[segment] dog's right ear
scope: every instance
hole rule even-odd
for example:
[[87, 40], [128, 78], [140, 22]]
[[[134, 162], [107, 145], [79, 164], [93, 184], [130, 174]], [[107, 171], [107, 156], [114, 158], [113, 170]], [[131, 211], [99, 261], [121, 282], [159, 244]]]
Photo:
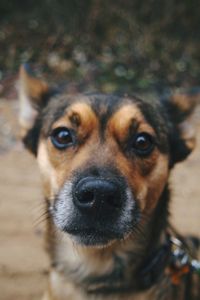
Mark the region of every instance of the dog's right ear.
[[47, 83], [35, 77], [32, 73], [30, 68], [28, 64], [25, 64], [20, 67], [19, 78], [19, 98], [20, 104], [19, 121], [21, 128], [21, 134], [22, 138], [26, 136], [27, 132], [32, 128], [34, 124], [38, 114], [42, 107], [44, 107], [47, 101], [49, 94], [50, 89]]
[[19, 121], [21, 128], [20, 134], [25, 147], [35, 155], [37, 155], [38, 142], [40, 133], [41, 122], [38, 116], [43, 107], [46, 105], [52, 92], [47, 83], [40, 79], [35, 77], [32, 73], [29, 65], [26, 64], [21, 66], [20, 70], [19, 79], [19, 96], [20, 106], [19, 117]]
[[195, 109], [200, 102], [200, 92], [199, 88], [194, 88], [182, 93], [178, 93], [165, 98], [163, 102], [167, 111], [169, 118], [170, 122], [171, 122], [169, 139], [171, 152], [171, 165], [172, 167], [175, 163], [183, 161], [193, 150], [196, 144], [196, 138], [195, 123], [192, 117]]

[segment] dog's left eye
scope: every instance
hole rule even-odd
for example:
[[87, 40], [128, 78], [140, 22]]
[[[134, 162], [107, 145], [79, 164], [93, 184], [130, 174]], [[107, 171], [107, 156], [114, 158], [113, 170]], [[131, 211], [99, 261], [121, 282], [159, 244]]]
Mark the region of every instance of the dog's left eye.
[[153, 137], [149, 134], [144, 132], [140, 133], [138, 133], [135, 137], [132, 145], [136, 153], [140, 155], [149, 155], [153, 150], [155, 145]]
[[56, 148], [60, 149], [64, 149], [68, 147], [73, 145], [74, 143], [74, 139], [72, 133], [68, 128], [64, 127], [59, 127], [55, 129], [54, 129], [51, 134], [50, 137], [53, 144]]

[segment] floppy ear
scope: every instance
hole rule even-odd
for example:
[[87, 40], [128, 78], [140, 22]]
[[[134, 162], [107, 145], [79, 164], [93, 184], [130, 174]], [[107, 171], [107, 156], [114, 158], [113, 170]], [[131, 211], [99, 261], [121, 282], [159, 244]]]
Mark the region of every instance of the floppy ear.
[[42, 107], [46, 104], [49, 94], [50, 90], [47, 83], [33, 76], [30, 69], [28, 64], [25, 64], [20, 67], [19, 80], [19, 97], [20, 105], [19, 120], [21, 127], [21, 136], [24, 137], [27, 133], [33, 126], [37, 117], [38, 113]]
[[172, 166], [177, 162], [184, 160], [192, 151], [195, 147], [196, 141], [195, 123], [193, 119], [192, 120], [193, 113], [197, 104], [200, 103], [200, 89], [193, 89], [187, 93], [183, 93], [173, 95], [166, 100], [165, 103], [168, 112], [169, 118], [172, 124], [170, 132], [170, 150], [171, 154]]

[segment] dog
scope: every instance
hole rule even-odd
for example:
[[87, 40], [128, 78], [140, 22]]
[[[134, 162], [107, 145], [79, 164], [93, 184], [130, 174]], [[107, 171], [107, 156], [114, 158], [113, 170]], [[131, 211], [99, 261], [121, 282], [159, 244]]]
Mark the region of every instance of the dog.
[[47, 218], [46, 244], [51, 264], [49, 275], [48, 288], [43, 299], [48, 300], [101, 300], [105, 299], [144, 300], [183, 300], [200, 299], [199, 264], [197, 257], [198, 240], [182, 238], [169, 224], [169, 211], [170, 191], [168, 181], [170, 172], [176, 163], [183, 161], [191, 153], [195, 146], [195, 134], [191, 117], [200, 97], [199, 89], [184, 93], [170, 95], [157, 100], [143, 100], [137, 97], [96, 94], [68, 94], [50, 87], [46, 82], [32, 75], [26, 65], [21, 67], [19, 89], [21, 134], [25, 147], [35, 155], [41, 172]]

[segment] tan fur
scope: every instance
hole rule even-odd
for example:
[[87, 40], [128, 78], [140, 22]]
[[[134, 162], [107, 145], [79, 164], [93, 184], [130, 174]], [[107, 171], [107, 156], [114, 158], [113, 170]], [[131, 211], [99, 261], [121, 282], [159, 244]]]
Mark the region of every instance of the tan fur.
[[146, 179], [148, 188], [147, 191], [146, 203], [144, 211], [147, 214], [152, 212], [156, 205], [162, 191], [166, 182], [167, 178], [169, 174], [168, 165], [168, 159], [169, 158], [164, 155], [159, 155], [156, 165], [152, 171], [148, 176]]
[[[197, 97], [196, 95], [192, 96], [193, 95], [188, 96], [188, 94], [176, 94], [171, 97], [171, 100], [181, 111], [186, 113], [193, 109], [195, 107], [197, 99]], [[190, 97], [190, 101], [188, 101], [188, 97]], [[199, 98], [199, 95], [198, 96]]]
[[[151, 157], [142, 162], [138, 160], [132, 162], [122, 154], [116, 141], [116, 136], [119, 138], [124, 138], [130, 124], [130, 120], [135, 116], [132, 112], [136, 112], [139, 117], [138, 111], [134, 108], [128, 118], [119, 123], [114, 125], [115, 116], [113, 117], [112, 124], [108, 126], [105, 143], [101, 146], [98, 136], [98, 121], [93, 117], [93, 126], [90, 126], [92, 121], [83, 120], [79, 111], [79, 117], [80, 123], [83, 128], [80, 134], [90, 133], [86, 142], [78, 152], [72, 149], [66, 153], [61, 153], [52, 146], [50, 141], [41, 140], [39, 145], [38, 158], [39, 165], [44, 178], [45, 193], [52, 198], [59, 190], [62, 185], [74, 170], [78, 168], [87, 166], [89, 162], [96, 159], [98, 164], [114, 163], [126, 178], [140, 202], [140, 207], [145, 214], [151, 214], [156, 205], [165, 183], [168, 175], [168, 157], [155, 150]], [[73, 269], [79, 268], [84, 276], [91, 274], [100, 275], [111, 271], [114, 263], [113, 258], [113, 253], [124, 256], [124, 253], [128, 253], [128, 248], [133, 252], [139, 250], [140, 246], [136, 241], [131, 242], [128, 235], [123, 243], [115, 241], [104, 249], [87, 248], [75, 246], [69, 237], [63, 233], [59, 233], [57, 238], [59, 242], [55, 242], [55, 252], [58, 260], [62, 262], [63, 269], [56, 270], [52, 270], [50, 274], [49, 287], [43, 300], [100, 300], [105, 299], [100, 296], [89, 296], [71, 282], [67, 281], [64, 272], [66, 266]], [[109, 300], [147, 300], [145, 299], [154, 300], [156, 287], [145, 292], [127, 296], [117, 295], [105, 298]], [[65, 116], [53, 124], [53, 128], [60, 126], [68, 126], [69, 118], [67, 113]], [[153, 133], [153, 129], [142, 119], [140, 114], [140, 126]], [[97, 158], [96, 154], [100, 145], [102, 150], [102, 156]], [[130, 113], [130, 106], [128, 110]]]
[[41, 80], [34, 77], [27, 73], [27, 72], [24, 68], [24, 66], [21, 66], [20, 71], [20, 75], [21, 83], [22, 83], [25, 90], [25, 91], [29, 97], [35, 99], [36, 102], [38, 102], [41, 100], [41, 96], [45, 94], [48, 90], [49, 88], [47, 83]]
[[[149, 158], [132, 162], [128, 159], [119, 151], [114, 151], [115, 155], [115, 162], [123, 174], [128, 180], [133, 189], [136, 193], [140, 202], [140, 208], [151, 211], [155, 206], [163, 189], [165, 183], [168, 175], [168, 157], [161, 155], [156, 149], [152, 155]], [[127, 136], [131, 123], [135, 122], [137, 125], [137, 132], [147, 132], [153, 135], [155, 134], [152, 127], [151, 128], [142, 115], [139, 109], [135, 105], [129, 104], [124, 106], [116, 112], [109, 122], [108, 127], [108, 131], [107, 136], [113, 135], [120, 141], [123, 143]], [[148, 199], [145, 197], [148, 193]], [[113, 148], [111, 152], [113, 154]], [[151, 204], [149, 203], [150, 201], [151, 198]]]
[[[150, 157], [145, 160], [140, 161], [139, 159], [132, 162], [122, 154], [115, 139], [125, 139], [127, 135], [128, 129], [134, 120], [139, 124], [138, 130], [149, 132], [154, 135], [153, 130], [144, 119], [138, 108], [133, 105], [126, 105], [116, 112], [116, 113], [109, 122], [106, 134], [106, 140], [104, 144], [100, 144], [98, 133], [98, 120], [87, 104], [81, 103], [77, 103], [69, 108], [64, 116], [55, 122], [51, 128], [55, 128], [64, 126], [68, 127], [72, 126], [70, 118], [74, 113], [79, 117], [80, 127], [77, 131], [80, 139], [87, 136], [85, 144], [78, 151], [72, 148], [62, 152], [54, 148], [49, 138], [47, 142], [41, 140], [38, 153], [38, 160], [42, 174], [44, 175], [44, 183], [47, 193], [46, 197], [55, 195], [74, 170], [85, 166], [96, 160], [99, 165], [104, 165], [108, 163], [113, 163], [122, 173], [127, 179], [131, 187], [138, 197], [142, 209], [147, 208], [154, 208], [160, 195], [168, 174], [168, 158], [162, 155], [156, 150]], [[102, 150], [102, 156], [96, 157], [100, 146]], [[147, 193], [151, 201], [151, 205], [146, 197]]]
[[74, 127], [78, 127], [78, 134], [81, 139], [83, 139], [87, 136], [92, 132], [94, 128], [98, 128], [98, 122], [97, 118], [92, 110], [88, 104], [81, 102], [80, 103], [76, 103], [72, 105], [66, 110], [66, 114], [62, 115], [64, 116], [54, 123], [52, 128], [61, 127], [59, 126]]
[[[168, 155], [161, 153], [158, 146], [147, 157], [133, 156], [126, 155], [122, 148], [128, 137], [131, 127], [131, 132], [146, 132], [155, 137], [155, 131], [146, 120], [139, 107], [127, 99], [121, 99], [121, 105], [108, 121], [102, 138], [100, 133], [101, 127], [97, 116], [89, 105], [89, 97], [80, 95], [71, 101], [61, 117], [53, 123], [50, 131], [59, 127], [66, 127], [75, 131], [79, 143], [60, 151], [53, 145], [50, 137], [45, 137], [41, 134], [37, 151], [37, 158], [42, 176], [44, 195], [51, 203], [48, 210], [51, 210], [55, 197], [63, 187], [64, 183], [71, 184], [71, 177], [74, 172], [93, 166], [101, 167], [112, 166], [119, 170], [126, 180], [130, 192], [138, 203], [141, 213], [140, 225], [145, 223], [145, 216], [151, 217], [165, 186], [169, 173], [169, 159]], [[168, 294], [163, 299], [171, 300], [171, 291], [165, 287], [171, 283], [166, 275], [165, 279], [169, 282], [163, 281], [146, 292], [136, 293], [124, 295], [116, 294], [107, 297], [96, 295], [87, 295], [81, 287], [81, 280], [91, 276], [95, 277], [111, 273], [115, 270], [116, 256], [125, 264], [128, 278], [132, 278], [132, 274], [136, 273], [139, 263], [138, 258], [144, 260], [146, 255], [143, 251], [147, 245], [149, 236], [141, 233], [139, 240], [132, 232], [123, 237], [123, 240], [113, 240], [105, 246], [84, 247], [74, 243], [70, 235], [58, 230], [53, 222], [53, 218], [49, 218], [47, 231], [48, 239], [48, 251], [56, 265], [50, 269], [48, 288], [42, 300], [101, 300], [105, 299], [112, 300], [160, 300], [159, 292], [162, 291], [162, 283]], [[38, 114], [34, 106], [39, 108], [44, 97], [49, 91], [49, 85], [27, 73], [23, 66], [20, 71], [20, 121], [24, 137], [32, 127]], [[174, 95], [170, 100], [176, 108], [188, 116], [195, 106], [196, 98], [190, 95], [190, 102], [187, 95]], [[195, 145], [195, 133], [189, 125], [188, 119], [178, 124], [181, 136], [189, 149], [193, 149]], [[107, 114], [107, 107], [103, 101], [99, 108], [98, 113], [102, 115]], [[130, 267], [130, 251], [133, 255], [137, 254], [134, 264]], [[160, 243], [165, 243], [165, 236], [162, 231]], [[69, 276], [74, 272], [78, 273], [75, 279]], [[61, 100], [65, 100], [65, 95], [61, 95]]]
[[[124, 107], [113, 116], [108, 125], [106, 132], [106, 138], [104, 144], [100, 144], [98, 136], [98, 121], [87, 105], [80, 103], [69, 108], [65, 115], [53, 124], [53, 129], [62, 126], [71, 126], [71, 117], [75, 114], [82, 129], [77, 132], [82, 136], [87, 135], [86, 145], [85, 143], [77, 153], [74, 148], [67, 151], [68, 152], [61, 153], [52, 146], [50, 141], [41, 140], [39, 145], [38, 158], [39, 165], [44, 179], [45, 192], [47, 197], [51, 198], [58, 192], [62, 185], [75, 169], [86, 166], [90, 161], [94, 162], [96, 158], [99, 165], [104, 165], [109, 162], [115, 164], [122, 173], [125, 176], [140, 202], [140, 207], [146, 214], [150, 214], [156, 205], [168, 175], [168, 158], [157, 151], [148, 159], [142, 162], [138, 160], [132, 162], [122, 154], [116, 141], [116, 136], [119, 140], [126, 138], [127, 131], [133, 119], [137, 121], [142, 131], [147, 130], [153, 134], [153, 129], [146, 122], [137, 108], [130, 105]], [[141, 246], [136, 243], [130, 243], [129, 237], [125, 238], [125, 242], [121, 243], [117, 241], [106, 247], [105, 250], [93, 248], [87, 248], [75, 246], [69, 237], [64, 234], [60, 233], [59, 241], [56, 245], [57, 259], [63, 262], [63, 270], [58, 271], [52, 270], [50, 278], [50, 287], [46, 299], [59, 300], [68, 300], [72, 299], [81, 300], [85, 300], [89, 298], [80, 290], [79, 293], [72, 283], [65, 282], [65, 277], [62, 273], [66, 265], [70, 268], [80, 268], [85, 276], [88, 274], [100, 275], [111, 271], [113, 267], [113, 252], [123, 256], [130, 248], [132, 252]], [[130, 300], [139, 300], [146, 299], [144, 293], [125, 298]], [[102, 150], [102, 157], [96, 157], [100, 146]], [[117, 296], [111, 300], [122, 299]], [[88, 118], [84, 119], [85, 112]], [[91, 297], [90, 299], [99, 299]], [[127, 113], [125, 118], [124, 113]]]
[[21, 137], [24, 137], [29, 129], [33, 126], [35, 119], [37, 115], [37, 111], [35, 109], [32, 104], [35, 103], [33, 104], [39, 105], [43, 95], [48, 92], [49, 87], [48, 87], [47, 83], [36, 78], [28, 74], [24, 67], [25, 66], [21, 66], [20, 71], [19, 91], [20, 105], [20, 111], [19, 120], [21, 127], [21, 131], [20, 133]]
[[145, 132], [152, 133], [153, 131], [152, 129], [145, 120], [139, 109], [136, 105], [132, 104], [126, 104], [121, 107], [114, 115], [109, 121], [108, 126], [108, 132], [114, 135], [115, 137], [121, 141], [125, 141], [124, 140], [127, 136], [130, 126], [133, 122], [135, 125], [137, 130], [140, 130], [140, 132], [147, 131]]
[[193, 95], [183, 94], [176, 94], [171, 97], [171, 100], [174, 104], [181, 112], [189, 115], [189, 117], [184, 121], [179, 124], [179, 128], [181, 136], [185, 141], [186, 145], [191, 152], [195, 147], [196, 145], [196, 132], [192, 122], [190, 114], [195, 108], [200, 99], [199, 93]]
[[195, 126], [192, 126], [189, 120], [184, 121], [186, 122], [182, 122], [179, 126], [179, 130], [180, 128], [182, 138], [185, 140], [186, 145], [191, 152], [195, 147], [196, 145], [196, 131], [194, 127]]
[[[103, 298], [100, 296], [90, 296], [88, 299], [88, 295], [83, 293], [83, 291], [77, 289], [77, 287], [72, 284], [66, 283], [64, 278], [59, 274], [54, 271], [50, 274], [50, 282], [48, 290], [45, 294], [44, 298], [41, 300], [89, 300], [87, 299], [94, 300], [100, 300]], [[144, 300], [148, 299], [149, 300], [154, 300], [153, 296], [155, 293], [155, 287], [146, 292], [138, 293], [124, 297], [123, 295], [107, 296], [106, 299], [109, 300]]]
[[[87, 144], [83, 147], [81, 147], [81, 150], [77, 152], [77, 149], [72, 147], [67, 151], [61, 152], [54, 147], [51, 142], [49, 137], [47, 140], [41, 138], [38, 150], [38, 161], [44, 180], [45, 189], [45, 193], [46, 197], [53, 196], [58, 191], [70, 174], [84, 163], [88, 161], [90, 157], [91, 147], [92, 144], [96, 143], [97, 136], [98, 122], [96, 117], [89, 106], [84, 103], [76, 103], [69, 108], [66, 112], [63, 117], [58, 120], [53, 124], [52, 129], [59, 127], [70, 127], [77, 126], [77, 120], [80, 126], [77, 129], [77, 133], [80, 140], [84, 141], [87, 137]], [[76, 115], [76, 124], [74, 124], [74, 118]]]
[[[140, 246], [134, 241], [131, 242], [128, 238], [121, 243], [117, 241], [104, 249], [90, 248], [85, 248], [81, 246], [75, 245], [67, 235], [63, 233], [59, 233], [58, 242], [56, 250], [57, 259], [62, 261], [62, 266], [56, 270], [52, 269], [50, 273], [48, 290], [45, 295], [45, 300], [69, 300], [73, 299], [78, 300], [103, 300], [102, 296], [89, 296], [71, 282], [66, 280], [65, 267], [76, 269], [78, 266], [80, 270], [80, 275], [85, 276], [91, 274], [100, 275], [111, 271], [114, 263], [113, 258], [113, 252], [126, 259], [125, 253], [132, 251], [138, 251]], [[150, 296], [154, 294], [154, 289], [150, 289], [148, 292], [144, 292], [128, 296], [117, 295], [108, 297], [105, 299], [112, 300], [119, 300], [123, 299], [128, 300], [156, 300]]]

